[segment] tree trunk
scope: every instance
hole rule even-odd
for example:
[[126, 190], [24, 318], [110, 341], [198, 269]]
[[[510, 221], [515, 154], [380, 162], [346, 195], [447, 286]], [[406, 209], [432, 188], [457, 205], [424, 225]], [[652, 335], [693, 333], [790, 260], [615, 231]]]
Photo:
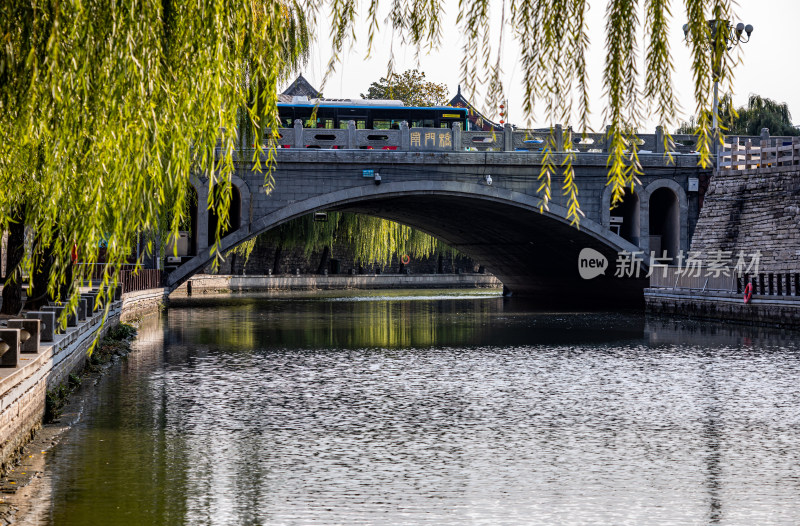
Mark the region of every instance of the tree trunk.
[[66, 272], [66, 276], [65, 283], [61, 284], [59, 288], [59, 297], [64, 300], [70, 296], [74, 278], [73, 271], [74, 271], [74, 267], [71, 261]]
[[24, 222], [20, 216], [20, 214], [16, 214], [15, 222], [11, 223], [8, 238], [6, 264], [7, 271], [6, 280], [2, 293], [2, 308], [0, 308], [0, 313], [11, 315], [15, 315], [19, 314], [23, 307], [22, 298], [22, 275], [19, 266], [23, 256], [24, 244]]
[[321, 256], [319, 265], [317, 270], [317, 274], [324, 274], [324, 272], [327, 268], [330, 257], [330, 248], [326, 245], [324, 248]]
[[48, 303], [49, 299], [47, 289], [49, 278], [53, 263], [53, 258], [50, 247], [44, 249], [43, 253], [37, 256], [34, 273], [31, 280], [32, 288], [29, 288], [28, 299], [25, 304], [25, 309], [32, 310], [37, 310]]

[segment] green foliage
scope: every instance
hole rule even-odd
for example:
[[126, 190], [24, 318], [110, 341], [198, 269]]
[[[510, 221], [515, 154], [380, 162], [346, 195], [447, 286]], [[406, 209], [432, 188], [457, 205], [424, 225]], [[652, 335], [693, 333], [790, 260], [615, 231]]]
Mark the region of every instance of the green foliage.
[[366, 94], [361, 94], [361, 98], [372, 99], [392, 99], [399, 100], [410, 106], [441, 106], [446, 104], [448, 100], [448, 93], [446, 85], [432, 82], [425, 80], [425, 73], [413, 68], [398, 75], [391, 75], [371, 84]]
[[793, 136], [800, 135], [800, 131], [793, 125], [787, 103], [779, 103], [771, 99], [754, 94], [750, 94], [747, 105], [734, 110], [732, 106], [730, 97], [725, 97], [720, 104], [721, 124], [729, 135], [760, 135], [762, 128], [768, 128], [771, 135], [778, 136], [782, 135]]
[[393, 257], [399, 257], [406, 254], [414, 258], [426, 258], [435, 252], [453, 255], [456, 251], [433, 237], [405, 225], [379, 218], [360, 214], [329, 212], [327, 222], [318, 222], [313, 220], [313, 215], [304, 216], [288, 222], [262, 235], [265, 242], [278, 244], [286, 248], [297, 247], [302, 248], [308, 257], [314, 252], [322, 250], [325, 246], [342, 245], [354, 256], [355, 261], [365, 264], [389, 265]]
[[68, 396], [71, 390], [69, 386], [63, 383], [52, 389], [47, 391], [45, 401], [45, 410], [43, 419], [45, 423], [49, 423], [60, 417], [66, 404]]
[[239, 256], [244, 258], [243, 267], [246, 267], [253, 250], [255, 247], [257, 240], [255, 237], [251, 239], [243, 242], [228, 252], [228, 254], [235, 254]]
[[[793, 136], [800, 135], [800, 130], [794, 127], [787, 103], [780, 103], [772, 99], [755, 94], [749, 96], [747, 105], [735, 109], [732, 102], [732, 97], [728, 94], [720, 99], [719, 106], [720, 125], [725, 135], [760, 135], [762, 128], [768, 128], [771, 136]], [[681, 134], [693, 134], [697, 132], [698, 120], [693, 115], [688, 122], [683, 122], [675, 132]]]
[[128, 324], [122, 323], [114, 326], [109, 329], [106, 335], [106, 339], [117, 341], [126, 341], [135, 337], [137, 332], [136, 328]]
[[[215, 0], [204, 2], [141, 0], [120, 3], [97, 0], [64, 0], [57, 2], [6, 0], [0, 4], [0, 197], [0, 227], [6, 231], [18, 209], [33, 232], [21, 266], [30, 277], [47, 253], [55, 258], [47, 287], [51, 293], [70, 280], [70, 253], [76, 245], [82, 262], [96, 263], [101, 245], [111, 265], [103, 276], [102, 293], [117, 285], [119, 265], [131, 256], [130, 246], [141, 232], [167, 232], [176, 237], [185, 215], [190, 177], [200, 177], [223, 191], [210, 193], [207, 205], [220, 217], [227, 217], [233, 161], [252, 145], [253, 169], [265, 171], [265, 187], [272, 188], [275, 131], [267, 133], [266, 150], [261, 135], [277, 128], [277, 86], [306, 56], [313, 21], [329, 26], [332, 54], [327, 71], [332, 71], [355, 36], [358, 14], [367, 14], [369, 46], [374, 43], [381, 0], [368, 0], [365, 13], [359, 13], [360, 5], [348, 0], [296, 2], [289, 0]], [[588, 104], [586, 0], [509, 0], [503, 3], [498, 28], [492, 26], [489, 0], [463, 0], [458, 7], [459, 34], [465, 35], [460, 78], [468, 98], [485, 86], [489, 106], [506, 99], [500, 77], [500, 57], [511, 52], [520, 57], [527, 115], [543, 107], [547, 121], [571, 125], [574, 99], [581, 128], [586, 129]], [[638, 0], [608, 0], [606, 13], [607, 55], [602, 82], [608, 101], [605, 116], [610, 128], [608, 184], [612, 186], [612, 203], [617, 203], [639, 173], [637, 144], [629, 131], [639, 126], [645, 101], [656, 106], [665, 129], [674, 117], [675, 100], [671, 86], [672, 62], [666, 27], [671, 8], [669, 0], [644, 0], [646, 23], [637, 19]], [[709, 25], [707, 19], [734, 20], [730, 0], [684, 0], [690, 38], [700, 161], [705, 167], [710, 161], [710, 93], [713, 76], [729, 91], [733, 61], [723, 38], [723, 24]], [[399, 39], [419, 51], [440, 47], [443, 0], [391, 3], [386, 23]], [[646, 25], [644, 90], [638, 84], [641, 58], [637, 38]], [[570, 182], [564, 189], [577, 206], [577, 188]], [[82, 265], [75, 276], [78, 286], [87, 278]], [[571, 169], [570, 161], [560, 166], [567, 180]], [[77, 287], [73, 287], [69, 307], [77, 303]], [[518, 50], [510, 51], [510, 39], [516, 40]], [[570, 212], [575, 224], [580, 214]], [[554, 172], [542, 173], [549, 181]]]
[[73, 373], [71, 373], [68, 378], [68, 385], [70, 389], [74, 389], [80, 386], [82, 382], [81, 378], [77, 375]]
[[[307, 11], [291, 1], [273, 2], [266, 0], [197, 2], [148, 0], [118, 3], [95, 0], [67, 0], [56, 2], [9, 0], [0, 3], [0, 185], [0, 229], [8, 229], [14, 210], [24, 210], [24, 219], [34, 233], [22, 262], [23, 273], [31, 276], [45, 253], [55, 256], [47, 287], [53, 295], [61, 283], [70, 282], [70, 251], [76, 245], [82, 262], [93, 264], [98, 260], [98, 247], [103, 246], [109, 266], [103, 277], [101, 296], [117, 284], [117, 269], [132, 256], [130, 248], [140, 232], [163, 232], [162, 218], [172, 218], [166, 228], [174, 237], [184, 221], [190, 176], [206, 178], [223, 188], [229, 187], [239, 132], [254, 134], [277, 123], [276, 90], [283, 77], [304, 60], [308, 45]], [[257, 140], [252, 164], [256, 170], [265, 170], [265, 184], [271, 188], [270, 157]], [[208, 205], [222, 217], [227, 217], [228, 191], [210, 195]], [[77, 285], [83, 285], [89, 265], [75, 267]], [[77, 300], [77, 286], [72, 288], [72, 307]]]

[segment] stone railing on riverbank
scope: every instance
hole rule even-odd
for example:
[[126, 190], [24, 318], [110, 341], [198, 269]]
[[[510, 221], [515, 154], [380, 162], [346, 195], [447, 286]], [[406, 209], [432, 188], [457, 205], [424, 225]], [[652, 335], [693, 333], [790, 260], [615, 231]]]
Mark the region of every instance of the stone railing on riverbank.
[[[348, 129], [304, 128], [301, 120], [296, 120], [293, 128], [278, 128], [278, 146], [285, 148], [342, 149], [376, 149], [406, 151], [513, 151], [543, 152], [551, 142], [553, 152], [566, 152], [564, 128], [558, 124], [551, 130], [526, 130], [516, 129], [507, 124], [502, 132], [480, 131], [463, 131], [460, 123], [454, 123], [452, 128], [409, 128], [406, 122], [402, 122], [399, 129], [357, 129], [354, 121], [350, 121]], [[573, 138], [570, 151], [581, 153], [608, 153], [608, 133], [580, 133], [567, 129], [567, 136]], [[653, 134], [638, 134], [636, 140], [639, 153], [665, 153], [663, 131], [659, 126]], [[693, 135], [675, 134], [671, 136], [673, 143], [671, 151], [678, 154], [695, 154], [697, 138]]]
[[0, 368], [0, 463], [4, 468], [35, 430], [41, 425], [44, 412], [47, 391], [59, 385], [73, 372], [79, 370], [84, 366], [88, 350], [96, 337], [102, 337], [105, 330], [118, 322], [141, 314], [145, 309], [152, 310], [164, 300], [164, 288], [123, 294], [119, 300], [113, 302], [106, 318], [103, 310], [88, 312], [83, 320], [76, 319], [60, 333], [53, 335], [52, 341], [42, 341], [38, 347], [38, 352], [22, 353], [17, 366]]

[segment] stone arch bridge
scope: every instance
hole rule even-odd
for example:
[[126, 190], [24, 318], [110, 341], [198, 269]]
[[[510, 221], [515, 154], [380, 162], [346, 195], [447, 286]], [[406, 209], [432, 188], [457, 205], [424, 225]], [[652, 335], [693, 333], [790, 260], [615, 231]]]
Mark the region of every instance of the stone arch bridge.
[[[644, 280], [614, 278], [614, 266], [619, 251], [667, 252], [670, 256], [687, 249], [699, 212], [697, 180], [707, 180], [711, 172], [698, 169], [695, 155], [676, 155], [673, 163], [668, 163], [662, 154], [640, 154], [644, 175], [622, 205], [610, 211], [610, 188], [606, 186], [608, 157], [603, 153], [580, 153], [574, 162], [580, 203], [585, 216], [577, 230], [566, 218], [565, 198], [561, 194], [562, 177], [556, 176], [552, 182], [552, 200], [547, 211], [540, 213], [539, 178], [541, 156], [528, 152], [467, 151], [435, 152], [341, 149], [278, 149], [275, 188], [268, 196], [263, 189], [263, 174], [251, 171], [251, 161], [236, 163], [231, 223], [233, 230], [222, 239], [222, 252], [296, 217], [319, 211], [348, 211], [372, 215], [406, 224], [435, 236], [474, 259], [499, 278], [513, 294], [539, 297], [543, 304], [641, 303]], [[210, 263], [209, 232], [213, 233], [214, 221], [205, 206], [209, 190], [207, 180], [197, 179], [193, 182], [198, 195], [198, 207], [193, 216], [191, 258], [183, 258], [182, 264], [167, 275], [167, 287], [171, 291]], [[578, 274], [578, 253], [588, 246], [607, 257], [609, 268], [604, 275], [585, 281]]]

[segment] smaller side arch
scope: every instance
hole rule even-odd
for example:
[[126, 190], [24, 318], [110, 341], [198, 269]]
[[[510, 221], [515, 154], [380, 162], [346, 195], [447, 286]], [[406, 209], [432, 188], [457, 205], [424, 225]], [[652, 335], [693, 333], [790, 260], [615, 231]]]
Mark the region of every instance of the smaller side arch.
[[678, 223], [679, 227], [679, 240], [678, 249], [686, 253], [689, 249], [688, 228], [688, 200], [685, 189], [677, 182], [671, 179], [658, 179], [648, 184], [646, 188], [647, 199], [642, 204], [642, 215], [647, 218], [648, 224], [648, 237], [649, 235], [650, 201], [655, 191], [661, 189], [668, 189], [675, 193], [678, 203], [679, 219]]
[[241, 207], [239, 221], [240, 228], [248, 225], [251, 221], [250, 215], [251, 205], [251, 193], [247, 182], [235, 174], [232, 174], [232, 183], [239, 190], [241, 201]]
[[[647, 218], [642, 209], [642, 203], [647, 200], [647, 192], [640, 184], [636, 183], [633, 192], [638, 201], [634, 201], [635, 211], [635, 216], [629, 219], [634, 221], [634, 225], [631, 226], [633, 233], [626, 236], [621, 233], [620, 237], [629, 241], [633, 238], [638, 240], [635, 244], [644, 251], [647, 252], [648, 228]], [[611, 207], [612, 187], [608, 184], [603, 191], [601, 203], [601, 223], [604, 230], [611, 231], [611, 221], [612, 213]], [[610, 231], [609, 235], [613, 236], [618, 235]]]
[[[208, 239], [214, 234], [210, 230], [211, 214], [208, 208], [208, 203], [210, 188], [210, 180], [206, 178], [201, 179], [195, 176], [190, 180], [197, 190], [198, 198], [198, 242], [197, 247], [198, 255], [203, 250], [207, 251], [211, 244]], [[251, 211], [251, 192], [246, 181], [235, 174], [231, 174], [231, 183], [238, 192], [239, 201], [238, 220], [238, 229], [244, 228], [248, 228], [251, 221], [250, 213]]]

